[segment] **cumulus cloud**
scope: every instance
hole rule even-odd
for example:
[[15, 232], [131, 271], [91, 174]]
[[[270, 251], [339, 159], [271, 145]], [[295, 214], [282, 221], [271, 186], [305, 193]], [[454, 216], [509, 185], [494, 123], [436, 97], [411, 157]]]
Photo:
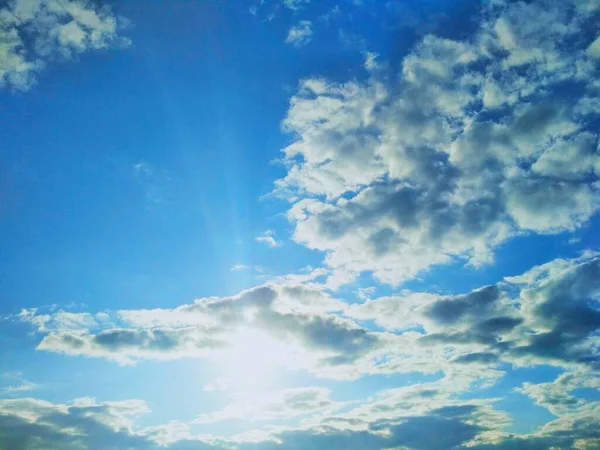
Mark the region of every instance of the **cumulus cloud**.
[[[518, 2], [496, 1], [486, 4], [478, 30], [469, 38], [459, 42], [427, 34], [403, 60], [400, 73], [383, 76], [381, 69], [372, 69], [368, 81], [339, 83], [317, 78], [303, 80], [292, 100], [282, 127], [296, 138], [284, 151], [288, 169], [286, 176], [276, 182], [275, 193], [293, 202], [287, 216], [295, 226], [294, 239], [310, 248], [325, 252], [325, 262], [343, 284], [363, 271], [372, 271], [380, 281], [396, 285], [433, 265], [455, 262], [457, 257], [476, 266], [492, 261], [495, 246], [521, 233], [557, 233], [578, 228], [597, 212], [600, 205], [598, 193], [599, 168], [598, 138], [590, 124], [598, 109], [590, 106], [597, 96], [595, 84], [597, 65], [593, 57], [594, 43], [581, 31], [584, 23], [597, 17], [598, 10], [582, 6], [582, 2]], [[565, 83], [570, 86], [574, 95], [564, 96]]]
[[582, 398], [575, 397], [572, 393], [574, 390], [586, 388], [591, 389], [600, 389], [600, 379], [593, 374], [577, 372], [568, 372], [561, 375], [552, 382], [535, 384], [527, 382], [517, 391], [527, 395], [535, 401], [535, 403], [547, 409], [556, 416], [564, 416], [568, 414], [578, 412], [589, 407], [590, 402]]
[[[232, 297], [199, 299], [192, 303], [172, 309], [140, 310], [126, 310], [100, 313], [95, 315], [82, 314], [81, 320], [72, 320], [72, 313], [37, 314], [34, 310], [24, 310], [17, 319], [32, 324], [44, 336], [37, 348], [41, 350], [107, 358], [123, 364], [131, 364], [140, 359], [169, 359], [187, 357], [213, 357], [259, 350], [246, 347], [259, 344], [268, 354], [264, 357], [274, 359], [270, 363], [309, 370], [335, 377], [356, 377], [371, 366], [370, 362], [387, 344], [390, 338], [384, 333], [372, 332], [334, 313], [345, 308], [345, 303], [332, 297], [320, 289], [299, 285], [265, 285], [251, 289]], [[65, 314], [69, 317], [69, 321], [64, 320]]]
[[[140, 415], [149, 412], [146, 404], [139, 400], [130, 400], [115, 402], [100, 402], [90, 398], [81, 398], [67, 404], [58, 404], [31, 398], [0, 400], [0, 443], [3, 447], [13, 449], [62, 449], [66, 450], [93, 449], [157, 449], [165, 447], [158, 444], [161, 433], [155, 429], [138, 430], [134, 422]], [[198, 450], [224, 448], [220, 446], [207, 443], [199, 439], [181, 440], [177, 445], [169, 448], [174, 449], [194, 448]]]
[[[449, 362], [440, 347], [419, 345], [420, 334], [411, 331], [403, 334], [373, 331], [340, 314], [348, 307], [345, 303], [332, 297], [316, 287], [285, 284], [254, 288], [231, 297], [203, 299], [172, 309], [110, 311], [96, 314], [96, 323], [78, 328], [63, 328], [63, 321], [47, 315], [25, 310], [17, 319], [29, 323], [43, 336], [37, 348], [46, 351], [75, 355], [105, 358], [120, 364], [132, 364], [141, 359], [167, 360], [179, 358], [207, 358], [216, 367], [224, 367], [226, 377], [233, 372], [246, 373], [263, 370], [300, 370], [335, 379], [355, 379], [368, 374], [385, 374], [401, 372], [418, 372], [433, 373], [449, 368]], [[478, 377], [498, 377], [498, 372], [480, 371]], [[63, 317], [63, 311], [54, 312], [58, 318]], [[40, 315], [50, 319], [39, 320]]]
[[7, 85], [17, 90], [25, 90], [31, 87], [37, 75], [49, 61], [60, 59], [69, 59], [86, 51], [104, 49], [116, 46], [125, 46], [129, 44], [128, 40], [119, 36], [119, 20], [107, 5], [100, 7], [86, 0], [10, 0], [6, 6], [0, 8], [0, 87]]
[[532, 398], [536, 404], [546, 408], [557, 417], [528, 435], [513, 435], [503, 432], [496, 433], [488, 442], [478, 444], [472, 447], [478, 450], [499, 450], [519, 448], [530, 449], [546, 449], [557, 448], [590, 450], [596, 448], [600, 442], [600, 433], [596, 426], [598, 414], [600, 413], [600, 402], [574, 396], [573, 391], [581, 388], [598, 389], [599, 383], [598, 377], [590, 373], [568, 372], [561, 375], [551, 382], [543, 383], [526, 383], [516, 390]]
[[302, 20], [295, 25], [291, 27], [286, 38], [285, 42], [292, 45], [296, 47], [301, 47], [307, 45], [312, 39], [313, 31], [311, 22], [307, 20]]
[[[511, 277], [500, 283], [482, 288], [463, 295], [445, 296], [423, 293], [411, 293], [401, 296], [385, 297], [369, 300], [362, 304], [352, 306], [345, 312], [350, 317], [373, 320], [385, 328], [393, 331], [421, 327], [424, 331], [418, 339], [419, 344], [446, 347], [456, 363], [494, 365], [504, 361], [519, 365], [552, 364], [567, 367], [581, 367], [597, 370], [600, 366], [599, 340], [597, 333], [600, 328], [600, 258], [592, 253], [573, 260], [558, 259], [533, 269], [518, 277]], [[456, 353], [459, 347], [464, 347], [464, 352]]]

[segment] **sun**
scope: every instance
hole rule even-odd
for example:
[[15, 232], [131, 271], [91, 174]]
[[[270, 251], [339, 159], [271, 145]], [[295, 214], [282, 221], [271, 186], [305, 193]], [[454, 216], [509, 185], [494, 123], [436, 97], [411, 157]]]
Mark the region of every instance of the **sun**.
[[214, 373], [218, 378], [218, 383], [223, 389], [237, 391], [256, 391], [269, 388], [279, 381], [284, 371], [308, 370], [317, 363], [318, 359], [316, 354], [289, 335], [285, 336], [275, 335], [255, 318], [259, 311], [255, 308], [247, 308], [242, 315], [243, 319], [234, 330], [229, 333], [224, 339], [225, 346], [213, 354]]
[[216, 359], [217, 367], [222, 379], [226, 380], [226, 383], [237, 390], [250, 390], [257, 389], [269, 384], [275, 374], [284, 367], [290, 355], [288, 346], [284, 343], [276, 340], [266, 332], [260, 329], [252, 327], [242, 327], [228, 338], [228, 347], [220, 352]]

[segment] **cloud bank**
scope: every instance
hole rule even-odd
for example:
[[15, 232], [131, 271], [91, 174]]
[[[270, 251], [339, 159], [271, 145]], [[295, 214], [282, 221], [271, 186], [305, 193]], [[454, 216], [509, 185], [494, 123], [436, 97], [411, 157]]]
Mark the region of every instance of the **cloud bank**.
[[[108, 311], [95, 314], [59, 312], [43, 315], [34, 310], [23, 310], [16, 319], [31, 324], [43, 336], [38, 350], [105, 358], [129, 365], [140, 359], [168, 359], [188, 357], [217, 358], [235, 351], [259, 355], [291, 370], [306, 370], [323, 377], [354, 379], [365, 375], [402, 372], [445, 373], [462, 373], [467, 384], [477, 378], [496, 378], [502, 374], [496, 368], [502, 363], [509, 363], [517, 367], [548, 364], [571, 370], [598, 370], [600, 366], [600, 257], [591, 252], [570, 260], [559, 259], [534, 268], [523, 274], [461, 295], [445, 296], [428, 293], [408, 292], [402, 295], [368, 299], [364, 303], [349, 305], [318, 288], [299, 285], [267, 285], [251, 289], [231, 297], [200, 299], [173, 309]], [[362, 324], [371, 320], [383, 330], [377, 332]], [[469, 375], [469, 365], [481, 365], [478, 375]], [[240, 347], [246, 341], [257, 343], [261, 348]]]

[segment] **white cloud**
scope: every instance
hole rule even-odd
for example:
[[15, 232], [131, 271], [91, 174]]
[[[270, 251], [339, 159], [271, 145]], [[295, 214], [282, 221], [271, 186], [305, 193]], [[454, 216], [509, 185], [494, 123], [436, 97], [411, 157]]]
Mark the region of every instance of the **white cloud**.
[[219, 411], [201, 415], [192, 422], [204, 424], [233, 419], [248, 421], [287, 420], [301, 416], [330, 414], [342, 407], [344, 403], [334, 401], [330, 399], [330, 393], [327, 389], [316, 387], [296, 388], [266, 393], [246, 394], [232, 394], [231, 402]]
[[13, 395], [34, 390], [39, 388], [40, 386], [23, 378], [22, 374], [18, 372], [8, 372], [0, 375], [0, 380], [4, 380], [0, 384], [5, 386], [0, 388], [0, 395]]
[[0, 9], [0, 87], [7, 85], [19, 90], [26, 90], [34, 84], [37, 75], [47, 63], [57, 59], [71, 58], [85, 51], [103, 49], [111, 47], [129, 45], [129, 41], [119, 36], [119, 21], [108, 6], [99, 7], [90, 2], [79, 0], [10, 0], [8, 4]]
[[591, 56], [595, 58], [599, 58], [600, 60], [600, 37], [598, 37], [591, 43], [587, 50], [587, 53]]
[[[294, 239], [307, 247], [325, 252], [325, 263], [332, 271], [330, 287], [336, 287], [364, 271], [371, 271], [382, 282], [397, 284], [432, 266], [462, 260], [476, 266], [492, 261], [495, 246], [523, 232], [556, 233], [578, 228], [599, 210], [597, 136], [587, 128], [590, 119], [598, 114], [597, 109], [586, 105], [592, 100], [576, 88], [572, 97], [561, 94], [561, 83], [574, 83], [591, 89], [598, 69], [587, 53], [587, 45], [574, 38], [591, 11], [575, 2], [507, 2], [500, 0], [490, 3], [477, 32], [466, 41], [456, 41], [428, 35], [404, 58], [398, 84], [392, 89], [375, 70], [367, 82], [333, 82], [323, 79], [308, 79], [301, 82], [283, 122], [283, 128], [296, 138], [284, 151], [288, 170], [286, 176], [275, 183], [275, 193], [293, 202], [287, 216], [295, 226]], [[565, 41], [573, 42], [574, 48], [566, 48]]]
[[307, 45], [312, 39], [313, 34], [312, 25], [310, 21], [306, 20], [302, 20], [295, 25], [290, 28], [287, 36], [285, 42], [292, 45], [296, 47], [301, 47]]
[[572, 372], [568, 372], [561, 375], [552, 382], [534, 384], [534, 383], [525, 382], [522, 387], [517, 389], [517, 391], [527, 395], [533, 399], [535, 403], [546, 408], [556, 416], [564, 416], [570, 414], [588, 406], [590, 401], [579, 398], [572, 395], [573, 391], [584, 388], [595, 389], [600, 389], [600, 379], [595, 374]]
[[533, 170], [544, 175], [558, 177], [568, 179], [580, 179], [593, 174], [595, 168], [600, 160], [600, 154], [597, 150], [596, 140], [596, 136], [589, 132], [582, 132], [570, 139], [563, 139], [552, 143], [537, 160], [532, 167]]
[[207, 384], [203, 387], [203, 391], [206, 392], [224, 391], [228, 389], [230, 382], [231, 381], [225, 378], [219, 378], [212, 382], [211, 382]]
[[310, 0], [283, 0], [283, 4], [288, 8], [294, 11], [300, 10], [301, 9], [306, 6], [310, 3]]
[[276, 234], [274, 230], [268, 229], [255, 238], [256, 242], [263, 243], [272, 248], [280, 246], [284, 244], [276, 239]]

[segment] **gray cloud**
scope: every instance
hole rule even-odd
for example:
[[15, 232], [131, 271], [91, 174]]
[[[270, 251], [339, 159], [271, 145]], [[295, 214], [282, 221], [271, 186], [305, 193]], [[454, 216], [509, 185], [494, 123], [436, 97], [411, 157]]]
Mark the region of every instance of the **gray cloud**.
[[345, 314], [358, 319], [372, 319], [389, 330], [401, 330], [420, 325], [425, 331], [418, 340], [423, 345], [443, 346], [456, 349], [464, 345], [469, 352], [455, 356], [454, 363], [487, 362], [493, 364], [504, 360], [518, 364], [554, 364], [569, 367], [573, 365], [597, 369], [600, 363], [597, 332], [600, 328], [600, 258], [592, 252], [574, 260], [559, 259], [532, 269], [521, 276], [508, 278], [503, 282], [477, 290], [465, 295], [450, 296], [410, 293], [403, 296], [368, 300], [364, 304], [351, 306]]
[[498, 357], [496, 354], [488, 352], [481, 352], [477, 353], [470, 353], [461, 355], [453, 360], [454, 362], [468, 364], [475, 363], [492, 364], [498, 361]]

